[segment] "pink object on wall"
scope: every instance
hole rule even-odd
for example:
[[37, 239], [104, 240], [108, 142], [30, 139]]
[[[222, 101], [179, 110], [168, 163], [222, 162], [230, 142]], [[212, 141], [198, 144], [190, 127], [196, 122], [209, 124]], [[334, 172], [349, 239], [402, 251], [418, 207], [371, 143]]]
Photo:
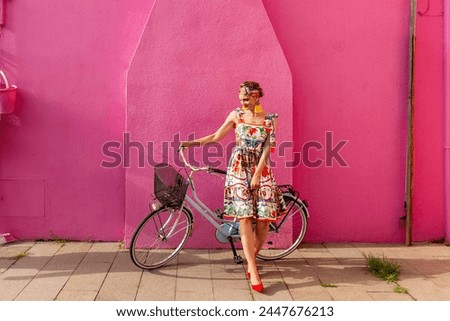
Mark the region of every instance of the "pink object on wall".
[[[129, 239], [138, 222], [148, 213], [148, 203], [151, 199], [153, 172], [149, 166], [139, 168], [137, 160], [139, 142], [153, 144], [153, 150], [146, 148], [154, 160], [175, 163], [178, 158], [174, 152], [176, 135], [182, 140], [187, 140], [190, 134], [200, 137], [214, 132], [221, 126], [230, 112], [241, 104], [238, 99], [239, 84], [245, 80], [259, 81], [266, 93], [261, 102], [266, 110], [279, 113], [278, 142], [292, 141], [292, 92], [290, 71], [261, 1], [193, 1], [157, 0], [142, 36], [128, 75], [128, 92], [127, 129], [133, 142], [131, 167], [126, 170], [126, 239]], [[223, 193], [224, 181], [217, 177], [202, 174], [196, 177], [199, 191], [212, 209], [223, 207]], [[213, 228], [199, 215], [195, 214], [195, 228], [193, 236], [187, 244], [191, 247], [219, 247], [224, 245], [215, 240]], [[278, 182], [291, 183], [292, 170], [280, 165], [283, 159], [276, 157], [272, 160], [280, 162], [274, 170]], [[225, 169], [227, 165], [227, 158], [223, 153], [215, 160], [221, 163], [215, 166]], [[225, 147], [234, 140], [234, 134], [230, 133], [220, 146]], [[205, 150], [197, 153], [197, 160], [203, 162], [200, 157], [206, 154]]]

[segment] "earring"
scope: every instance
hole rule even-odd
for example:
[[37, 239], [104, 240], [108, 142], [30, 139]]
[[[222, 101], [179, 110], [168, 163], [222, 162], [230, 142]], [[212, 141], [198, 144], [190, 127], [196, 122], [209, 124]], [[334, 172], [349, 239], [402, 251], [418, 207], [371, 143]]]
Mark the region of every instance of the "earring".
[[253, 110], [257, 113], [261, 113], [263, 110], [263, 109], [260, 103], [258, 102], [256, 106], [255, 104], [255, 109]]

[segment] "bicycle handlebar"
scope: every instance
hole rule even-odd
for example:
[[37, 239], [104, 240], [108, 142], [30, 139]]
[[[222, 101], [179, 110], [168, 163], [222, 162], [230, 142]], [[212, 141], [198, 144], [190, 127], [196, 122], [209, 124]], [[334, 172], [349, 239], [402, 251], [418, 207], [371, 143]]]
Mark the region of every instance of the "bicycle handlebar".
[[226, 171], [221, 169], [215, 168], [209, 167], [211, 166], [198, 167], [193, 165], [188, 162], [185, 155], [184, 154], [184, 150], [188, 148], [184, 147], [180, 147], [178, 150], [181, 156], [181, 158], [184, 164], [193, 171], [206, 171], [209, 173], [214, 173], [225, 174], [228, 172]]

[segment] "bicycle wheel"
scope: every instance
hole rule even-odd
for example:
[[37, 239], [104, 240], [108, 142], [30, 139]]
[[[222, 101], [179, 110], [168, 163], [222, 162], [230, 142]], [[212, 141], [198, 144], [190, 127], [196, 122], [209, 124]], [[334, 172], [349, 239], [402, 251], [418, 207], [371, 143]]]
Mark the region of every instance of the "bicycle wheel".
[[286, 214], [282, 216], [276, 221], [270, 223], [267, 237], [257, 257], [258, 258], [264, 260], [274, 260], [282, 258], [293, 252], [299, 245], [302, 241], [306, 233], [308, 216], [309, 218], [307, 207], [302, 201], [291, 194], [283, 194], [288, 210]]
[[187, 208], [179, 209], [164, 207], [153, 212], [143, 220], [136, 230], [131, 240], [130, 251], [131, 258], [134, 264], [143, 269], [154, 269], [162, 266], [175, 257], [178, 252], [182, 249], [192, 232], [193, 218], [191, 211]]

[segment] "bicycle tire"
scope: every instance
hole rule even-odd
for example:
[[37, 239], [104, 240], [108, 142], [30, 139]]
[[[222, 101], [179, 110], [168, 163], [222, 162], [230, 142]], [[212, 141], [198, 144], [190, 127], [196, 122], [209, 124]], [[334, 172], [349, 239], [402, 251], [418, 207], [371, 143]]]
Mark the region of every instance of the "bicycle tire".
[[133, 263], [140, 268], [149, 270], [158, 268], [166, 264], [176, 256], [182, 249], [192, 233], [193, 223], [193, 217], [192, 213], [187, 207], [177, 208], [164, 207], [150, 213], [139, 225], [133, 235], [130, 246], [130, 253]]
[[[309, 215], [307, 207], [302, 201], [289, 193], [283, 194], [283, 196], [288, 208], [288, 212], [276, 221], [271, 223], [269, 227], [269, 232], [260, 252], [258, 253], [257, 258], [263, 260], [276, 260], [285, 257], [293, 252], [301, 243], [306, 233]], [[292, 221], [292, 225], [288, 223]]]

